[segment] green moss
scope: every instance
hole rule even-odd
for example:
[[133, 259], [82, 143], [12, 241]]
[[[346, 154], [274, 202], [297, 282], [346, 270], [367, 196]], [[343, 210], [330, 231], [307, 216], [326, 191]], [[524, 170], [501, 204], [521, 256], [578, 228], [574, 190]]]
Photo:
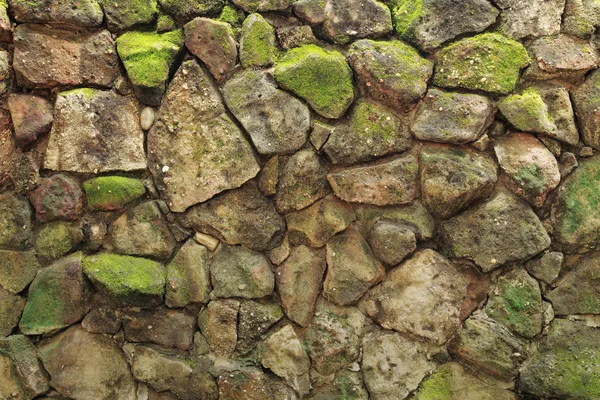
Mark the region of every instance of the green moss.
[[37, 235], [35, 246], [37, 255], [42, 259], [48, 260], [60, 257], [72, 251], [82, 239], [81, 231], [71, 223], [57, 221], [44, 225]]
[[141, 197], [146, 193], [146, 189], [141, 181], [137, 179], [118, 176], [104, 176], [91, 179], [83, 183], [83, 187], [87, 197], [89, 208], [94, 211], [103, 210], [109, 211], [119, 209]]
[[242, 34], [240, 44], [240, 62], [244, 68], [253, 67], [264, 67], [272, 65], [277, 49], [275, 45], [275, 32], [272, 26], [259, 14], [250, 14], [243, 23]]
[[168, 14], [164, 13], [160, 13], [157, 19], [156, 27], [158, 33], [161, 33], [175, 30], [177, 28], [177, 24], [174, 18]]
[[59, 93], [60, 96], [79, 95], [89, 100], [93, 98], [95, 91], [95, 89], [89, 88], [76, 88], [78, 89], [74, 89], [62, 92]]
[[525, 48], [518, 42], [497, 33], [486, 33], [464, 39], [452, 44], [441, 51], [433, 84], [443, 87], [470, 89], [502, 94], [507, 94], [513, 91], [516, 85], [521, 69], [529, 64], [531, 60]]
[[522, 167], [521, 166], [514, 177], [517, 183], [528, 190], [539, 192], [541, 190], [545, 188], [545, 181], [542, 175], [542, 170], [540, 166], [536, 164], [531, 164]]
[[520, 94], [516, 94], [508, 96], [499, 102], [499, 108], [508, 121], [518, 129], [526, 132], [538, 131], [541, 126], [548, 126], [548, 129], [552, 129], [551, 122], [548, 118], [548, 110], [547, 106], [543, 100], [540, 93], [537, 89], [530, 87], [525, 90]]
[[28, 296], [22, 317], [19, 324], [21, 330], [28, 334], [39, 334], [61, 328], [64, 325], [60, 322], [63, 316], [64, 304], [62, 300], [63, 294], [57, 280], [50, 280], [42, 279], [37, 282], [34, 290], [30, 290]]
[[107, 253], [101, 253], [96, 255], [85, 257], [83, 264], [83, 271], [99, 290], [121, 305], [144, 306], [154, 305], [161, 302], [165, 284], [166, 276], [165, 268], [160, 263], [143, 258]]
[[385, 141], [391, 141], [396, 140], [400, 129], [400, 122], [396, 116], [382, 106], [367, 101], [361, 100], [355, 106], [351, 114], [349, 124], [352, 130], [364, 140], [382, 139]]
[[315, 111], [326, 118], [338, 118], [342, 116], [353, 101], [354, 97], [352, 78], [352, 72], [343, 55], [336, 51], [328, 51], [311, 44], [292, 49], [275, 65], [275, 77], [279, 85], [306, 100]]
[[422, 12], [422, 0], [394, 0], [389, 2], [389, 5], [391, 9], [393, 26], [401, 39], [409, 39], [413, 37], [415, 27]]
[[553, 352], [552, 357], [553, 364], [552, 375], [555, 379], [555, 383], [558, 392], [566, 394], [569, 398], [586, 399], [595, 399], [600, 398], [600, 353], [597, 349], [591, 348], [580, 351], [575, 354], [565, 349]]
[[225, 5], [218, 19], [218, 20], [229, 24], [233, 27], [241, 27], [244, 20], [244, 14], [243, 12], [228, 4], [229, 5]]
[[453, 398], [448, 382], [451, 376], [451, 370], [442, 367], [422, 383], [422, 387], [415, 397], [415, 400], [448, 400]]
[[160, 87], [164, 86], [168, 78], [170, 70], [176, 58], [183, 46], [184, 37], [182, 29], [162, 34], [154, 32], [131, 31], [120, 36], [116, 41], [117, 47], [117, 51], [124, 65], [130, 80], [135, 85], [150, 88]]

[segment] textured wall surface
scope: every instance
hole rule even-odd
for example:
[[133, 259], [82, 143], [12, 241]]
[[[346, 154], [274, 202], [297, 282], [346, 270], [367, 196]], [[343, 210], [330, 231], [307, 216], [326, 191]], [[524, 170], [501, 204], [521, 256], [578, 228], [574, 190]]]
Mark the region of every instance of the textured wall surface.
[[143, 400], [435, 400], [600, 399], [600, 135], [599, 4], [597, 0], [237, 0], [0, 0], [0, 399]]

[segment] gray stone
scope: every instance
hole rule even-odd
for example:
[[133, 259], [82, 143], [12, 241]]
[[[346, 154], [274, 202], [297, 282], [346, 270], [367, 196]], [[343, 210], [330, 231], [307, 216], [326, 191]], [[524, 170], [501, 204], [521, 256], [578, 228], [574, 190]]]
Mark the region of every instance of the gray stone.
[[368, 238], [369, 244], [375, 256], [387, 265], [398, 265], [402, 260], [416, 249], [417, 241], [415, 232], [407, 226], [400, 223], [383, 220], [375, 223], [369, 233]]
[[559, 275], [564, 260], [564, 256], [561, 252], [552, 251], [544, 254], [539, 258], [528, 262], [526, 266], [528, 272], [538, 279], [550, 285]]
[[495, 111], [493, 103], [485, 97], [477, 95], [445, 92], [435, 88], [431, 88], [418, 107], [412, 124], [411, 130], [417, 139], [427, 141], [460, 144], [472, 142], [478, 139], [492, 123]]
[[5, 399], [31, 399], [49, 390], [48, 377], [37, 356], [35, 347], [27, 337], [20, 335], [14, 335], [7, 338], [0, 338], [0, 373], [3, 378], [0, 382], [0, 396]]
[[249, 134], [258, 152], [263, 155], [284, 154], [296, 151], [305, 143], [310, 125], [310, 113], [307, 107], [299, 100], [284, 91], [277, 89], [271, 77], [265, 72], [253, 70], [246, 70], [227, 82], [223, 88], [224, 99], [227, 106]]
[[0, 338], [5, 337], [10, 335], [18, 324], [26, 302], [26, 299], [18, 295], [13, 294], [0, 287]]
[[32, 212], [28, 201], [23, 197], [11, 192], [7, 192], [0, 194], [0, 246], [16, 249], [25, 249], [29, 247], [33, 244], [32, 239]]
[[247, 13], [273, 11], [284, 10], [291, 6], [293, 2], [292, 0], [232, 0], [233, 4], [247, 12]]
[[255, 347], [271, 327], [284, 317], [284, 313], [278, 304], [266, 303], [261, 303], [250, 300], [244, 300], [240, 302], [237, 327], [237, 343], [236, 350], [243, 354], [255, 348]]
[[565, 2], [561, 0], [496, 0], [496, 5], [502, 9], [501, 18], [500, 31], [505, 34], [515, 39], [554, 35], [560, 32], [562, 14], [564, 9]]
[[369, 205], [356, 207], [356, 216], [364, 236], [368, 235], [375, 225], [381, 221], [386, 221], [398, 224], [410, 228], [415, 234], [416, 240], [428, 240], [432, 238], [435, 227], [435, 220], [423, 205], [417, 200], [413, 204], [406, 206], [378, 207]]
[[598, 96], [600, 95], [600, 74], [594, 71], [582, 85], [572, 92], [573, 107], [577, 116], [582, 138], [586, 145], [590, 146], [596, 149], [600, 149], [600, 110], [596, 105]]
[[237, 334], [238, 312], [240, 304], [239, 301], [231, 299], [220, 299], [211, 301], [205, 309], [199, 314], [198, 323], [200, 330], [206, 339], [211, 351], [218, 356], [227, 356], [233, 353], [236, 347], [237, 341]]
[[167, 274], [167, 279], [165, 304], [169, 307], [184, 307], [192, 303], [207, 303], [211, 289], [209, 268], [210, 256], [209, 250], [205, 247], [199, 244], [193, 239], [189, 239], [177, 252], [172, 261], [166, 266]]
[[89, 28], [101, 26], [103, 19], [103, 12], [99, 3], [95, 0], [85, 0], [78, 2], [55, 0], [46, 0], [42, 2], [14, 0], [9, 0], [8, 2], [11, 12], [14, 16], [15, 20], [21, 23], [28, 22], [42, 24], [48, 23], [57, 24], [64, 24]]
[[194, 61], [186, 61], [176, 74], [168, 90], [160, 110], [158, 120], [148, 134], [148, 164], [154, 176], [157, 187], [173, 212], [181, 212], [191, 205], [205, 201], [224, 190], [237, 188], [257, 174], [260, 169], [254, 156], [252, 149], [242, 133], [224, 112], [218, 91], [200, 65]]
[[0, 285], [9, 292], [15, 294], [21, 292], [34, 278], [40, 266], [34, 251], [24, 251], [26, 252], [7, 250], [0, 250]]
[[143, 108], [140, 114], [140, 125], [143, 130], [146, 131], [150, 130], [153, 125], [155, 121], [155, 110], [151, 107], [146, 107], [144, 108]]
[[595, 29], [600, 23], [600, 5], [594, 0], [567, 0], [565, 6], [563, 18], [562, 32], [584, 38], [594, 33]]

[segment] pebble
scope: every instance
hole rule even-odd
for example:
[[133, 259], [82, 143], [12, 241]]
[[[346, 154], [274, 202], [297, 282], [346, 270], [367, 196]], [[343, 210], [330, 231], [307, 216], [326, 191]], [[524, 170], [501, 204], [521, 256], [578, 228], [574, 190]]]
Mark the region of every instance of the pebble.
[[151, 130], [150, 129], [154, 123], [155, 119], [155, 111], [153, 108], [149, 107], [145, 107], [142, 111], [140, 115], [140, 122], [141, 128], [145, 131]]

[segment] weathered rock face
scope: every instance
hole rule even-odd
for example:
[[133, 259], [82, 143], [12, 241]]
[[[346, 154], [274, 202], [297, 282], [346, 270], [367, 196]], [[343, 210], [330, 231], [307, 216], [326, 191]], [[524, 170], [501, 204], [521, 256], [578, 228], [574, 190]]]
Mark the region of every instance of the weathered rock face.
[[46, 98], [31, 95], [17, 94], [13, 94], [9, 96], [8, 104], [14, 128], [16, 144], [22, 147], [33, 142], [40, 136], [46, 133], [50, 130], [53, 120], [52, 105]]
[[533, 36], [550, 36], [559, 33], [560, 29], [561, 19], [564, 8], [564, 2], [560, 0], [535, 0], [531, 1], [517, 0], [500, 0], [495, 3], [502, 9], [500, 31], [509, 36], [518, 39]]
[[31, 399], [49, 390], [48, 377], [36, 355], [36, 349], [27, 337], [20, 335], [16, 335], [6, 338], [0, 339], [0, 368], [3, 378], [0, 382], [0, 395], [7, 399], [11, 398], [22, 399]]
[[25, 198], [14, 193], [7, 192], [0, 195], [0, 246], [16, 249], [25, 249], [32, 246], [32, 215], [29, 204]]
[[150, 25], [155, 19], [158, 12], [157, 0], [126, 0], [119, 3], [110, 2], [109, 0], [99, 0], [106, 17], [108, 28], [111, 32], [127, 30], [140, 25]]
[[77, 220], [81, 216], [83, 209], [83, 195], [79, 183], [73, 179], [63, 174], [58, 174], [41, 180], [39, 185], [35, 190], [30, 193], [29, 198], [36, 212], [36, 217], [40, 222], [45, 222], [62, 219], [73, 220]]
[[133, 342], [137, 342], [154, 343], [166, 347], [170, 347], [177, 348], [181, 350], [188, 350], [191, 346], [196, 324], [196, 316], [190, 311], [171, 310], [163, 308], [155, 310], [129, 311], [123, 317], [123, 327], [126, 340]]
[[178, 251], [173, 259], [166, 267], [167, 275], [166, 295], [165, 302], [169, 308], [184, 307], [191, 303], [207, 303], [211, 289], [209, 265], [210, 256], [207, 248], [199, 244], [190, 238]]
[[277, 51], [275, 30], [260, 14], [254, 13], [248, 16], [244, 21], [242, 28], [242, 32], [240, 40], [240, 62], [244, 68], [253, 67], [267, 67], [272, 65]]
[[597, 122], [600, 118], [600, 114], [595, 104], [600, 89], [598, 89], [600, 76], [596, 71], [586, 80], [587, 81], [573, 92], [573, 106], [580, 125], [581, 135], [586, 144], [596, 149], [600, 148], [600, 130]]
[[416, 234], [409, 226], [396, 222], [383, 220], [375, 223], [369, 232], [368, 241], [374, 255], [380, 260], [388, 265], [396, 265], [416, 249], [417, 243]]
[[158, 0], [161, 7], [169, 14], [174, 16], [179, 21], [189, 21], [198, 16], [205, 15], [212, 15], [217, 14], [222, 10], [225, 3], [223, 0], [192, 0], [184, 2], [176, 0]]
[[14, 67], [18, 84], [30, 88], [51, 88], [62, 85], [70, 86], [89, 85], [103, 87], [111, 87], [115, 79], [119, 76], [118, 59], [113, 39], [108, 31], [99, 31], [95, 33], [80, 32], [61, 28], [51, 28], [40, 25], [25, 24], [18, 26], [15, 30], [14, 40], [15, 44]]
[[118, 176], [103, 176], [88, 180], [83, 183], [83, 188], [86, 194], [88, 207], [93, 211], [108, 211], [117, 210], [138, 199], [146, 193], [146, 189], [141, 181], [136, 179]]
[[25, 298], [11, 293], [0, 287], [0, 337], [5, 337], [10, 335], [18, 324], [26, 302]]
[[144, 136], [139, 124], [138, 106], [133, 98], [106, 91], [91, 89], [77, 89], [67, 92], [62, 92], [57, 96], [53, 126], [50, 135], [44, 163], [45, 168], [57, 171], [69, 171], [85, 173], [94, 173], [118, 170], [131, 171], [145, 168]]
[[593, 33], [596, 26], [600, 25], [600, 6], [592, 0], [568, 0], [565, 4], [565, 8], [563, 18], [563, 24], [562, 28], [563, 32], [580, 37], [586, 37]]
[[34, 251], [24, 251], [0, 250], [0, 286], [14, 294], [21, 292], [32, 281], [40, 267], [36, 255]]
[[245, 300], [240, 302], [238, 315], [237, 336], [237, 344], [236, 349], [241, 353], [245, 353], [255, 348], [260, 342], [266, 332], [285, 315], [279, 305], [270, 303], [258, 302], [251, 300]]
[[102, 24], [103, 16], [102, 8], [98, 2], [94, 0], [85, 0], [73, 4], [58, 0], [53, 0], [24, 2], [19, 0], [9, 0], [8, 3], [15, 19], [19, 22], [67, 24], [76, 26], [89, 27], [97, 27]]
[[207, 75], [196, 61], [187, 61], [181, 66], [168, 90], [160, 110], [158, 120], [148, 134], [148, 163], [159, 189], [173, 211], [181, 212], [191, 205], [205, 201], [221, 191], [238, 187], [257, 174], [259, 167], [249, 144], [239, 129], [225, 113], [218, 92]]

